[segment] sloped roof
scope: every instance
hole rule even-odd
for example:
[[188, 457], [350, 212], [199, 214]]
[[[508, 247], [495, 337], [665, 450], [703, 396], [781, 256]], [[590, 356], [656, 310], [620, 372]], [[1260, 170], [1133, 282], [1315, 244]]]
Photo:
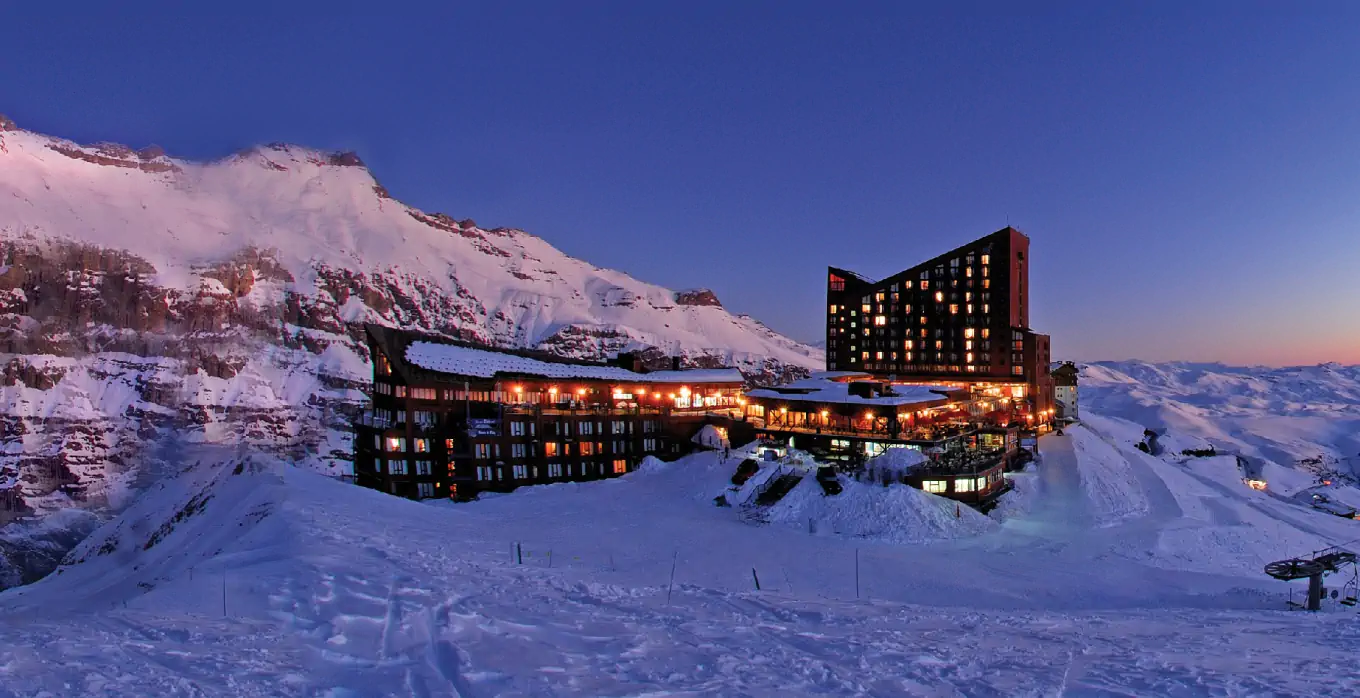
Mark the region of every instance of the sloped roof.
[[616, 366], [559, 362], [527, 357], [488, 349], [426, 341], [415, 341], [406, 348], [405, 358], [410, 363], [429, 370], [469, 377], [492, 378], [500, 376], [529, 376], [564, 379], [587, 379], [639, 383], [742, 383], [744, 379], [737, 369], [703, 369], [639, 373]]
[[948, 402], [948, 393], [958, 390], [947, 386], [921, 385], [894, 386], [895, 395], [867, 398], [850, 394], [850, 384], [828, 380], [804, 379], [785, 386], [752, 390], [747, 393], [748, 397], [795, 402], [832, 403], [872, 406], [893, 406], [897, 407], [911, 405], [931, 406]]

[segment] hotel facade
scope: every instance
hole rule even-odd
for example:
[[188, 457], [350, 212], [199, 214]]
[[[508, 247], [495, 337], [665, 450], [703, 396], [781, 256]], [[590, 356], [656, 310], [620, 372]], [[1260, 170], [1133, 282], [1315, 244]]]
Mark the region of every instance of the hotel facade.
[[826, 372], [786, 385], [749, 391], [746, 415], [762, 439], [791, 445], [854, 470], [891, 446], [920, 449], [930, 460], [903, 478], [904, 482], [937, 494], [986, 507], [1009, 488], [1002, 473], [1027, 461], [1031, 454], [1020, 447], [1049, 428], [1055, 418], [1053, 381], [1049, 369], [1049, 337], [1029, 328], [1029, 238], [1010, 226], [876, 282], [844, 269], [828, 267], [826, 315]]
[[611, 364], [573, 361], [535, 352], [501, 350], [371, 324], [366, 328], [374, 371], [370, 408], [355, 422], [355, 477], [358, 484], [400, 496], [419, 499], [439, 497], [468, 501], [483, 492], [503, 492], [527, 485], [600, 479], [630, 472], [648, 455], [675, 457], [691, 448], [690, 438], [708, 423], [723, 429], [742, 408], [744, 379], [737, 369], [644, 370], [635, 356], [625, 354]]

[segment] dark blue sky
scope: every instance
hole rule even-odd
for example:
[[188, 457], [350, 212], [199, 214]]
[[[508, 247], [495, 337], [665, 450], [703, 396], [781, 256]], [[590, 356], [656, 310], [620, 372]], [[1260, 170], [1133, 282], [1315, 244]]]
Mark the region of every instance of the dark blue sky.
[[258, 142], [292, 141], [324, 149], [356, 149], [394, 195], [418, 207], [537, 233], [573, 255], [668, 286], [711, 286], [728, 306], [800, 339], [820, 340], [827, 263], [882, 277], [1011, 222], [1033, 238], [1033, 322], [1053, 336], [1056, 357], [1180, 359], [1280, 363], [1360, 359], [1360, 6], [1335, 3], [1288, 9], [1245, 3], [1094, 2], [1041, 4], [1022, 11], [978, 2], [949, 8], [903, 3], [359, 3], [55, 3], [8, 3], [0, 27], [0, 109], [28, 128], [83, 141], [157, 142], [176, 155], [209, 159]]

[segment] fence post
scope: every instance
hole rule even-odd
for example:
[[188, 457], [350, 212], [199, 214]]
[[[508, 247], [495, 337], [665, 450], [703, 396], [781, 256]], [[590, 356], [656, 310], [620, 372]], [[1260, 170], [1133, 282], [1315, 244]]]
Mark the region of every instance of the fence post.
[[523, 563], [522, 545], [518, 542], [516, 542], [516, 546], [517, 564], [522, 565]]
[[673, 562], [670, 575], [670, 580], [668, 585], [667, 602], [667, 606], [670, 603], [678, 557], [678, 550], [676, 550], [673, 556]]
[[760, 591], [760, 584], [756, 569], [753, 566], [752, 570], [752, 574], [755, 586], [756, 591]]
[[855, 591], [856, 599], [860, 598], [860, 587], [859, 562], [858, 547], [855, 550], [854, 562], [855, 576]]

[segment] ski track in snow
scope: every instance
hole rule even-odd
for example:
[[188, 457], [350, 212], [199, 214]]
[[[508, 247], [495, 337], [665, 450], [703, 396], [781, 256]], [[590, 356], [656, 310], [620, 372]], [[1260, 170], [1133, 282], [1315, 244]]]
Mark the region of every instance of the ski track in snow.
[[[818, 695], [1147, 696], [1352, 695], [1360, 690], [1360, 671], [1349, 658], [1360, 646], [1360, 627], [1349, 613], [1300, 614], [1281, 611], [1288, 586], [1260, 575], [1260, 561], [1305, 552], [1296, 546], [1356, 533], [1358, 525], [1243, 486], [1229, 460], [1178, 465], [1140, 453], [1108, 433], [1077, 427], [1044, 440], [1029, 509], [969, 537], [950, 538], [951, 518], [926, 517], [912, 525], [938, 528], [935, 542], [898, 544], [807, 530], [796, 523], [755, 525], [712, 503], [738, 461], [703, 454], [606, 482], [538, 488], [469, 505], [419, 504], [385, 496], [281, 465], [248, 467], [238, 474], [187, 472], [188, 481], [150, 496], [78, 549], [93, 551], [111, 539], [128, 552], [92, 556], [35, 585], [0, 595], [0, 696], [57, 695], [128, 696], [773, 696]], [[143, 550], [146, 533], [205, 487], [215, 494], [206, 507]], [[675, 588], [667, 592], [671, 557], [678, 560]], [[760, 573], [763, 591], [752, 589], [751, 567]]]

